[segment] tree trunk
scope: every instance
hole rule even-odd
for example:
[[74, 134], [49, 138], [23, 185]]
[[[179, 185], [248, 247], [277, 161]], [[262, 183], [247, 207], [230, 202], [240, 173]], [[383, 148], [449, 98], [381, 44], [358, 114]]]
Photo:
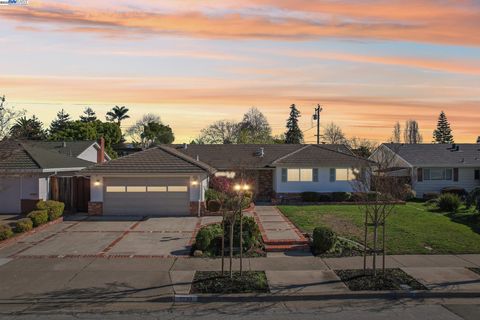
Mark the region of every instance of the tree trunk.
[[241, 204], [240, 202], [240, 239], [239, 238], [240, 244], [240, 275], [244, 274], [243, 273], [243, 220]]
[[234, 234], [235, 216], [235, 212], [232, 217], [232, 218], [230, 226], [230, 267], [229, 265], [230, 269], [229, 271], [231, 280], [233, 277], [233, 238]]
[[376, 266], [377, 248], [377, 244], [378, 236], [377, 238], [378, 232], [378, 221], [376, 220], [374, 221], [373, 240], [373, 259], [372, 257], [373, 263], [373, 276], [375, 276], [377, 275], [376, 270]]
[[363, 256], [364, 260], [363, 267], [364, 273], [366, 276], [367, 264], [367, 249], [368, 231], [368, 214], [369, 213], [365, 212], [365, 217], [364, 236], [364, 252]]
[[221, 275], [224, 276], [225, 262], [225, 251], [224, 253], [225, 247], [225, 211], [223, 211], [222, 214], [222, 234], [221, 253]]
[[382, 243], [383, 241], [382, 253], [383, 257], [382, 258], [382, 271], [385, 276], [386, 253], [386, 238], [385, 240], [386, 234], [386, 229], [385, 231], [386, 223], [386, 219], [385, 216], [383, 220], [382, 233]]

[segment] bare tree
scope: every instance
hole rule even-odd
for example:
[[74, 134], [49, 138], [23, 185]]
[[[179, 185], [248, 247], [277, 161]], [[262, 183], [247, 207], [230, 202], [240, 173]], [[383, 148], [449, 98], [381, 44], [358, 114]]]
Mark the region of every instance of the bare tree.
[[423, 139], [422, 135], [421, 135], [418, 123], [416, 120], [408, 120], [406, 123], [404, 133], [404, 142], [408, 144], [415, 144], [422, 143]]
[[393, 133], [391, 138], [391, 142], [396, 143], [401, 143], [401, 127], [400, 122], [397, 121], [395, 125], [394, 126]]
[[[364, 220], [364, 268], [365, 274], [367, 269], [367, 254], [372, 254], [372, 265], [373, 275], [377, 276], [377, 258], [378, 254], [382, 254], [382, 270], [385, 271], [386, 241], [386, 226], [387, 218], [394, 212], [399, 200], [404, 200], [405, 196], [405, 184], [399, 183], [398, 178], [388, 174], [396, 165], [396, 159], [395, 152], [381, 144], [370, 158], [373, 162], [369, 162], [357, 176], [356, 180], [352, 181], [352, 185], [358, 196], [356, 197], [359, 206], [365, 215]], [[369, 247], [369, 238], [371, 238], [371, 250]], [[381, 241], [378, 240], [381, 232]], [[371, 231], [371, 237], [368, 236]]]
[[272, 143], [272, 139], [271, 135], [272, 131], [269, 123], [267, 119], [263, 113], [259, 109], [252, 107], [245, 113], [243, 119], [239, 124], [239, 132], [238, 143], [250, 143], [257, 144], [268, 143]]
[[210, 125], [202, 130], [198, 139], [199, 142], [209, 144], [230, 144], [237, 143], [239, 131], [239, 124], [233, 121], [227, 120], [219, 120]]
[[352, 137], [346, 141], [346, 143], [351, 150], [358, 156], [362, 157], [367, 158], [376, 150], [377, 146], [378, 146], [376, 142], [367, 139], [355, 137]]
[[25, 115], [26, 111], [24, 110], [16, 110], [12, 107], [8, 107], [5, 96], [1, 96], [0, 99], [0, 140], [2, 140], [8, 136], [11, 128], [14, 124], [16, 120]]
[[143, 137], [145, 126], [146, 126], [150, 123], [155, 123], [162, 124], [161, 119], [159, 115], [148, 113], [149, 114], [144, 114], [141, 119], [137, 120], [134, 125], [127, 129], [126, 134], [126, 136], [130, 137], [134, 143], [143, 144]]
[[329, 144], [341, 144], [346, 143], [347, 140], [345, 135], [340, 126], [332, 122], [325, 126], [322, 136], [323, 141]]

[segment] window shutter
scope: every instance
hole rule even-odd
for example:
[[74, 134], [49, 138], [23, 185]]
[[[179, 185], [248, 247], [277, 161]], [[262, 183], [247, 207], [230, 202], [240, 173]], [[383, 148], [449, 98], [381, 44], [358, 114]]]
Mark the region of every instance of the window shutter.
[[313, 168], [312, 171], [313, 178], [313, 182], [317, 182], [319, 181], [318, 172], [318, 168]]
[[417, 180], [418, 182], [422, 182], [423, 180], [423, 170], [422, 168], [418, 168], [417, 171]]
[[336, 180], [336, 170], [335, 168], [331, 168], [330, 171], [330, 182], [335, 182]]
[[458, 182], [459, 180], [459, 168], [454, 168], [453, 171], [454, 177], [453, 177], [455, 182]]
[[282, 182], [287, 182], [287, 178], [288, 176], [287, 169], [285, 168], [280, 169], [282, 170], [281, 173], [281, 178]]

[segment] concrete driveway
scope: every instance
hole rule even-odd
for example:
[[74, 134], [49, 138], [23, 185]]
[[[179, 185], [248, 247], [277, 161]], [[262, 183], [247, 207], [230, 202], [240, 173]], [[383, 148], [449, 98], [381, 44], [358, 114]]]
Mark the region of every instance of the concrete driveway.
[[185, 256], [189, 254], [193, 235], [196, 229], [200, 227], [204, 218], [190, 217], [158, 217], [141, 219], [137, 217], [84, 217], [75, 221], [69, 220], [53, 226], [25, 238], [13, 245], [0, 250], [0, 258], [33, 257], [39, 258], [66, 257], [93, 257], [97, 256], [112, 257], [158, 257]]

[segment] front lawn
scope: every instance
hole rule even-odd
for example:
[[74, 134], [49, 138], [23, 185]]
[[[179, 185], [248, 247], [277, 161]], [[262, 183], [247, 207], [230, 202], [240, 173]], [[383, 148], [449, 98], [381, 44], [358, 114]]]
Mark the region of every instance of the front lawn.
[[[445, 254], [480, 253], [480, 219], [465, 209], [456, 214], [447, 214], [432, 212], [421, 203], [410, 202], [405, 205], [397, 205], [396, 212], [387, 219], [387, 235], [386, 240], [387, 254]], [[321, 206], [279, 206], [280, 210], [302, 231], [311, 233], [316, 226], [324, 225], [330, 227], [339, 235], [362, 243], [364, 215], [360, 207], [353, 205], [323, 205]]]

